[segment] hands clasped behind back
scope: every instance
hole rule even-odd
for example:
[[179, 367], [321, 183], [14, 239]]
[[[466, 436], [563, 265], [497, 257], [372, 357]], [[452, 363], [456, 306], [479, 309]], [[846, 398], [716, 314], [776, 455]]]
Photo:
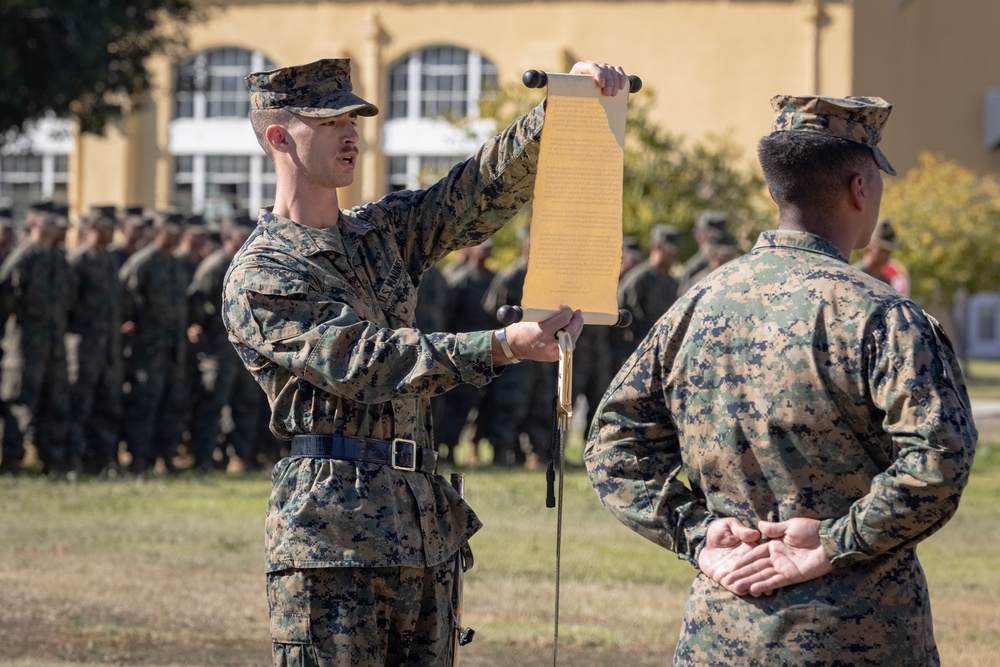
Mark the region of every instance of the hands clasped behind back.
[[554, 316], [539, 322], [520, 322], [506, 326], [506, 337], [513, 353], [518, 359], [540, 361], [557, 361], [559, 357], [558, 332], [564, 330], [569, 333], [575, 344], [581, 333], [584, 323], [581, 311], [576, 311], [564, 306]]
[[[823, 548], [819, 534], [821, 522], [815, 519], [793, 518], [783, 522], [760, 521], [759, 531], [743, 526], [737, 519], [730, 517], [717, 520], [711, 524], [703, 547], [698, 557], [699, 567], [707, 576], [737, 595], [769, 595], [776, 589], [814, 579], [829, 573], [833, 567]], [[758, 542], [764, 536], [768, 541]]]

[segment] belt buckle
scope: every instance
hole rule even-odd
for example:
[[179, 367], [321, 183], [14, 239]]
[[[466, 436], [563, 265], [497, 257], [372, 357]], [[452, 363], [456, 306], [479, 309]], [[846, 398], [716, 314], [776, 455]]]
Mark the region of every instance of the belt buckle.
[[[413, 440], [398, 438], [394, 438], [391, 443], [391, 467], [397, 470], [415, 472], [417, 468], [417, 443]], [[409, 466], [397, 464], [397, 459], [400, 458], [398, 446], [401, 444], [409, 445], [410, 449], [410, 460], [411, 464]]]

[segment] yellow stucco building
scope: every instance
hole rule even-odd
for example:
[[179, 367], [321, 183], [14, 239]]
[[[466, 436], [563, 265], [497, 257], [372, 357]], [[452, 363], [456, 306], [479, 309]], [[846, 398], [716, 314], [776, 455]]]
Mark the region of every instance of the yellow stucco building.
[[474, 116], [482, 87], [516, 81], [527, 68], [562, 70], [569, 61], [587, 58], [620, 64], [645, 81], [644, 95], [655, 94], [654, 119], [670, 131], [698, 139], [710, 133], [729, 135], [743, 150], [747, 168], [755, 168], [754, 146], [770, 122], [769, 98], [776, 93], [883, 96], [895, 105], [883, 145], [898, 170], [914, 166], [918, 152], [930, 149], [981, 173], [1000, 172], [1000, 44], [993, 33], [1000, 22], [1000, 4], [994, 0], [481, 0], [227, 0], [204, 0], [205, 16], [189, 27], [189, 52], [175, 62], [161, 57], [151, 63], [157, 87], [144, 105], [101, 137], [81, 135], [53, 120], [56, 131], [36, 132], [29, 153], [0, 160], [0, 194], [19, 202], [47, 196], [66, 199], [75, 212], [106, 203], [220, 213], [222, 204], [252, 209], [267, 202], [273, 191], [273, 175], [254, 139], [245, 116], [249, 101], [242, 77], [249, 71], [331, 57], [351, 56], [356, 90], [381, 108], [379, 117], [361, 121], [364, 147], [357, 182], [341, 198], [348, 204], [376, 198], [393, 188], [417, 186], [420, 174], [469, 154], [476, 142], [437, 116]]

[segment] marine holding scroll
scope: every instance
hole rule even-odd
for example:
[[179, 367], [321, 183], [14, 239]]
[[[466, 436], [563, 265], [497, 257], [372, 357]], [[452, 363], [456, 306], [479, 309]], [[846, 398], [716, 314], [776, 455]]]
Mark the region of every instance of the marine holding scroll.
[[[416, 290], [424, 271], [453, 249], [480, 244], [532, 198], [545, 106], [540, 105], [513, 123], [428, 190], [396, 193], [351, 211], [339, 209], [337, 189], [353, 182], [358, 155], [358, 122], [377, 113], [376, 107], [352, 93], [349, 59], [331, 59], [249, 75], [251, 122], [262, 148], [275, 165], [277, 184], [274, 206], [261, 211], [256, 231], [234, 260], [226, 280], [223, 315], [229, 335], [244, 362], [269, 397], [272, 432], [291, 442], [292, 455], [276, 464], [266, 521], [266, 572], [275, 665], [452, 665], [452, 560], [482, 524], [467, 504], [436, 471], [429, 398], [463, 382], [482, 386], [516, 358], [551, 362], [558, 358], [557, 331], [576, 339], [583, 325], [582, 313], [564, 307], [540, 322], [519, 322], [500, 330], [453, 334], [426, 332], [413, 329]], [[622, 68], [583, 61], [572, 68], [605, 96], [614, 97], [628, 84]]]

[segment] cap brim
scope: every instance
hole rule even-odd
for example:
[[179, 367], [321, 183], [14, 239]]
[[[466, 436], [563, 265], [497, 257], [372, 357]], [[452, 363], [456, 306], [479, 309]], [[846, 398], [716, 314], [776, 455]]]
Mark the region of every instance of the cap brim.
[[348, 113], [355, 112], [360, 116], [372, 117], [378, 114], [378, 108], [374, 105], [351, 93], [337, 95], [323, 100], [319, 100], [315, 106], [304, 107], [298, 106], [288, 106], [284, 107], [287, 111], [297, 114], [312, 117], [331, 117]]
[[889, 175], [896, 176], [897, 172], [891, 165], [884, 154], [878, 146], [874, 146], [872, 149], [877, 166], [883, 171]]

